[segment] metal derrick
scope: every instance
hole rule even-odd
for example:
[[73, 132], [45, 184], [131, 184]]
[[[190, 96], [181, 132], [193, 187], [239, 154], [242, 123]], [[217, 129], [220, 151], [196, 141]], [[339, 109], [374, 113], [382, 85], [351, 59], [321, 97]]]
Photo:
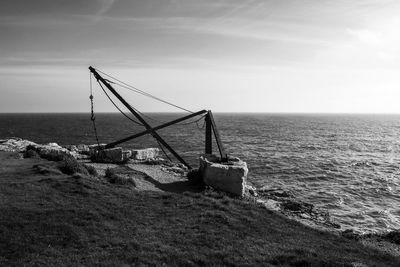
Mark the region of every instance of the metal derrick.
[[146, 129], [146, 130], [107, 144], [104, 148], [111, 148], [117, 145], [147, 134], [151, 135], [177, 159], [191, 170], [191, 166], [168, 144], [156, 131], [165, 128], [197, 116], [205, 114], [205, 154], [212, 154], [212, 133], [214, 133], [214, 137], [219, 151], [222, 162], [227, 160], [227, 155], [225, 151], [217, 128], [211, 110], [202, 110], [157, 126], [153, 127], [131, 106], [129, 104], [113, 87], [108, 80], [104, 79], [94, 68], [90, 66], [89, 69], [101, 86], [102, 83], [137, 119]]

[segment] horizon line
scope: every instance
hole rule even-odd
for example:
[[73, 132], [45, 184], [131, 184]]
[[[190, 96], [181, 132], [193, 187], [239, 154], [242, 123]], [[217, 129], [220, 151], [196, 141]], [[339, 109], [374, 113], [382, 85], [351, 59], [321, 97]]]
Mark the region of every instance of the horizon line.
[[[282, 114], [283, 115], [287, 114], [288, 115], [400, 115], [400, 112], [304, 112], [300, 112], [271, 111], [236, 111], [232, 112], [228, 111], [213, 111], [214, 114], [269, 114], [274, 115], [274, 114], [278, 115]], [[83, 111], [79, 112], [74, 112], [66, 111], [54, 112], [47, 111], [43, 112], [0, 112], [0, 115], [17, 114], [90, 114], [90, 111], [84, 112]], [[140, 113], [163, 114], [185, 114], [189, 112], [183, 112], [177, 111], [179, 112], [165, 111], [144, 111]], [[100, 112], [96, 112], [96, 114], [120, 114], [120, 112], [114, 111], [104, 111]]]

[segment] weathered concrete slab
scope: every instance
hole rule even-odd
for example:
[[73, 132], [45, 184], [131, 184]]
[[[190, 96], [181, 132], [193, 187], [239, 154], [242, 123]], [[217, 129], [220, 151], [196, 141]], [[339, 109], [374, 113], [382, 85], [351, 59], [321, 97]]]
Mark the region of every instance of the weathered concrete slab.
[[131, 158], [137, 160], [149, 160], [157, 158], [159, 155], [160, 150], [157, 148], [148, 148], [146, 149], [136, 149], [131, 151], [132, 153]]
[[202, 175], [204, 183], [217, 189], [237, 195], [242, 196], [245, 194], [246, 185], [248, 170], [246, 162], [244, 162], [237, 158], [230, 160], [226, 163], [219, 163], [218, 158], [214, 155], [204, 155], [200, 157], [200, 171]]
[[106, 149], [95, 151], [93, 150], [91, 155], [92, 161], [104, 163], [122, 163], [124, 160], [123, 155], [123, 151], [121, 147], [118, 147], [114, 148]]

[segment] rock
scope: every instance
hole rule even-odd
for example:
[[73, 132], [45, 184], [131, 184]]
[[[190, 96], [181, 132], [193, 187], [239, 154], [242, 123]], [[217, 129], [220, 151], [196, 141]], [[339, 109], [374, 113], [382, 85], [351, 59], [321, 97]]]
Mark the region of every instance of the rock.
[[114, 148], [106, 149], [95, 151], [93, 149], [92, 156], [92, 161], [104, 163], [122, 163], [124, 159], [123, 156], [123, 152], [121, 147], [118, 147]]
[[87, 145], [87, 146], [89, 150], [89, 151], [95, 149], [99, 148], [99, 147], [101, 148], [106, 146], [106, 144], [104, 143], [100, 144], [99, 145], [97, 144]]
[[183, 175], [185, 173], [185, 169], [182, 168], [178, 166], [172, 166], [174, 167], [169, 167], [165, 168], [165, 170], [171, 173], [177, 174], [179, 175]]
[[130, 157], [131, 159], [132, 154], [133, 153], [129, 150], [121, 152], [123, 153], [123, 160], [125, 161], [129, 159]]
[[69, 146], [70, 150], [66, 148], [62, 147], [56, 143], [50, 143], [42, 145], [26, 140], [18, 138], [10, 138], [12, 139], [3, 140], [0, 144], [0, 151], [19, 152], [26, 151], [27, 147], [30, 146], [42, 157], [50, 160], [54, 160], [57, 156], [64, 155], [70, 155], [76, 158], [80, 158], [84, 157], [74, 150], [73, 146]]
[[85, 154], [89, 153], [89, 149], [90, 150], [88, 145], [82, 144], [80, 144], [76, 146], [77, 152]]
[[250, 195], [256, 197], [258, 196], [256, 188], [250, 185], [246, 185], [246, 190], [249, 194]]
[[26, 147], [30, 145], [34, 146], [38, 146], [36, 143], [26, 140], [18, 138], [9, 138], [11, 139], [2, 140], [2, 141], [0, 144], [0, 151], [17, 152], [22, 152], [26, 150]]
[[52, 160], [55, 156], [60, 155], [69, 155], [74, 156], [74, 153], [71, 152], [67, 149], [60, 146], [56, 143], [49, 143], [45, 145], [36, 145], [36, 149], [40, 156], [44, 158], [46, 158]]
[[271, 199], [263, 200], [259, 199], [255, 202], [263, 204], [267, 209], [272, 210], [278, 211], [280, 210], [279, 203], [276, 201]]
[[240, 158], [236, 157], [233, 157], [229, 156], [228, 159], [229, 162], [240, 162], [241, 161]]
[[157, 148], [149, 148], [145, 149], [136, 149], [131, 151], [132, 153], [131, 158], [135, 160], [146, 160], [155, 159], [158, 157], [159, 153], [160, 150]]
[[45, 146], [53, 147], [62, 148], [62, 147], [58, 145], [59, 144], [52, 142], [54, 143], [49, 143]]
[[298, 201], [298, 202], [291, 200], [285, 200], [281, 205], [284, 210], [287, 210], [293, 212], [302, 213], [306, 213], [310, 214], [314, 208], [315, 207], [311, 204]]
[[359, 235], [352, 230], [348, 229], [342, 232], [342, 236], [346, 238], [351, 239], [357, 240], [360, 239], [360, 235]]
[[68, 149], [70, 151], [78, 152], [78, 150], [76, 146], [74, 145], [65, 145], [64, 148]]
[[89, 155], [89, 152], [90, 150], [88, 145], [81, 144], [77, 145], [68, 145], [62, 146], [72, 152], [78, 153], [80, 154]]
[[244, 197], [248, 170], [247, 165], [244, 161], [239, 161], [224, 163], [219, 163], [219, 158], [214, 155], [207, 155], [200, 156], [200, 170], [203, 180], [205, 184], [220, 190]]
[[309, 214], [305, 213], [302, 213], [298, 216], [304, 219], [311, 219], [311, 216]]

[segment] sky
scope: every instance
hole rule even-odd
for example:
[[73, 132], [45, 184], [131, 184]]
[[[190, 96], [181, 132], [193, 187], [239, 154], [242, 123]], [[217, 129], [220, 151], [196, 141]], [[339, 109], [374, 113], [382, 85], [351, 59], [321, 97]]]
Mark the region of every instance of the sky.
[[[193, 111], [208, 109], [218, 112], [378, 113], [400, 113], [400, 1], [395, 0], [173, 0], [0, 0], [0, 112], [90, 112], [89, 65], [140, 89]], [[131, 105], [144, 112], [173, 112], [179, 110], [122, 88], [116, 88]], [[96, 112], [112, 112], [116, 110], [93, 80], [94, 107]]]

